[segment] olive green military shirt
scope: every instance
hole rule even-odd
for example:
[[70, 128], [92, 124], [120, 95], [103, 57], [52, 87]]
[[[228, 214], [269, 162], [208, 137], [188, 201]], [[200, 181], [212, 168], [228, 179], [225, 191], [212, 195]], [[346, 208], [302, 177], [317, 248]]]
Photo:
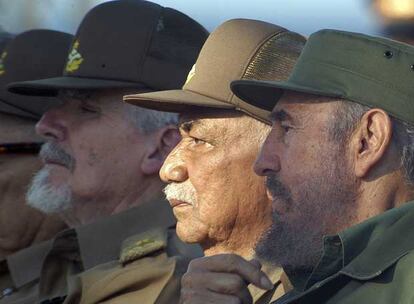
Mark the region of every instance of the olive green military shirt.
[[175, 229], [153, 229], [133, 236], [125, 240], [118, 259], [98, 266], [72, 277], [69, 283], [69, 292], [64, 304], [93, 304], [98, 303], [115, 304], [120, 303], [171, 304], [179, 302], [181, 277], [186, 271], [189, 263], [193, 258], [201, 256], [202, 252], [199, 246], [183, 244], [175, 234]]
[[28, 248], [8, 257], [0, 263], [0, 304], [17, 303], [62, 303], [68, 293], [68, 284], [76, 274], [119, 259], [126, 240], [136, 235], [156, 229], [165, 233], [173, 229], [175, 225], [175, 220], [168, 203], [163, 200], [155, 200], [118, 214], [97, 221], [91, 224], [63, 231], [52, 240]]
[[[310, 304], [314, 303], [323, 304], [363, 304], [367, 303], [384, 304], [414, 304], [414, 202], [409, 202], [400, 207], [392, 209], [382, 214], [350, 228], [334, 236], [325, 237], [323, 254], [318, 264], [310, 275], [304, 274], [300, 277], [290, 277], [296, 288], [273, 304], [302, 303]], [[301, 281], [305, 284], [294, 284]]]
[[293, 289], [293, 287], [290, 282], [287, 276], [280, 267], [269, 266], [263, 265], [262, 269], [267, 275], [273, 284], [274, 288], [268, 291], [257, 287], [252, 284], [248, 286], [249, 291], [252, 296], [254, 304], [268, 304], [278, 299], [288, 292]]

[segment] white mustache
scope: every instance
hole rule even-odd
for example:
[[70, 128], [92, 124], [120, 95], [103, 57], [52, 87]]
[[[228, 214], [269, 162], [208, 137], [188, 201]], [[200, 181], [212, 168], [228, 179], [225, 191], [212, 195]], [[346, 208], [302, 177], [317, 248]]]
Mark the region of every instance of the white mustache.
[[172, 200], [177, 200], [196, 206], [197, 198], [195, 189], [191, 182], [187, 180], [187, 181], [180, 183], [173, 183], [169, 184], [165, 187], [163, 191], [166, 196], [167, 200], [171, 201]]
[[73, 169], [75, 165], [75, 161], [73, 157], [66, 152], [55, 143], [51, 142], [46, 142], [48, 143], [43, 144], [41, 149], [39, 155], [43, 162], [49, 161], [53, 161], [57, 163], [61, 164], [72, 170], [74, 170]]

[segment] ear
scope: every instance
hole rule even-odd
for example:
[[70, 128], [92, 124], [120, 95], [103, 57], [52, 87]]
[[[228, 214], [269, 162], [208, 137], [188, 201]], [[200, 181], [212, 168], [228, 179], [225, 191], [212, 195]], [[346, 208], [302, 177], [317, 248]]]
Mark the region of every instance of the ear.
[[392, 135], [392, 123], [388, 114], [383, 110], [375, 108], [368, 111], [363, 115], [357, 128], [352, 137], [353, 147], [354, 145], [355, 172], [356, 176], [360, 178], [367, 176], [371, 169], [383, 159], [391, 143]]
[[143, 173], [148, 175], [157, 174], [162, 166], [164, 161], [168, 155], [178, 143], [181, 139], [180, 134], [176, 126], [170, 125], [157, 130], [153, 133], [146, 135], [150, 137], [148, 141], [147, 150], [143, 160], [141, 163], [141, 169]]

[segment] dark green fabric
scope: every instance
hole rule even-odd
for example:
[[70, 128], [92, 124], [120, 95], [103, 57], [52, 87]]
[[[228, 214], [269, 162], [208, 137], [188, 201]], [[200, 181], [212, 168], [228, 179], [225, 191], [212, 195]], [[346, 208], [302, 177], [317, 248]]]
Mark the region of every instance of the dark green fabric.
[[52, 106], [59, 102], [55, 98], [47, 97], [30, 97], [18, 95], [8, 92], [6, 88], [8, 84], [20, 81], [35, 80], [50, 77], [54, 77], [60, 75], [65, 64], [69, 47], [72, 41], [73, 36], [69, 34], [61, 32], [49, 30], [31, 30], [26, 32], [21, 33], [11, 40], [0, 54], [0, 112], [37, 120]]
[[307, 280], [306, 290], [295, 290], [273, 303], [281, 304], [294, 303], [358, 304], [363, 303], [390, 304], [405, 304], [414, 303], [414, 202], [409, 202], [401, 207], [393, 209], [333, 236], [324, 238], [324, 253], [319, 263], [315, 268], [311, 276]]
[[381, 108], [397, 118], [410, 123], [414, 123], [414, 88], [413, 84], [414, 76], [414, 47], [388, 39], [376, 37], [355, 33], [332, 30], [322, 30], [311, 35], [288, 80], [284, 82], [241, 80], [232, 82], [232, 90], [238, 97], [256, 106], [269, 110], [273, 108], [285, 90], [295, 91], [312, 94], [342, 98], [368, 106]]
[[54, 94], [60, 89], [79, 89], [146, 88], [157, 90], [177, 89], [183, 85], [188, 73], [195, 61], [202, 46], [208, 35], [207, 31], [197, 22], [181, 12], [148, 1], [132, 0], [117, 0], [103, 3], [93, 8], [84, 18], [79, 26], [69, 52], [66, 67], [58, 77], [51, 78], [40, 81], [30, 81], [14, 83], [7, 88], [13, 93], [30, 95], [49, 95]]

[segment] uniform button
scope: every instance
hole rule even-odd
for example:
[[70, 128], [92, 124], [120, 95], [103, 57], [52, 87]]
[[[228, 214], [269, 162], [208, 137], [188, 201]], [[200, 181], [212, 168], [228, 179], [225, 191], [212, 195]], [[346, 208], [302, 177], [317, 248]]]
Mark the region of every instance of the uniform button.
[[3, 290], [2, 293], [2, 297], [6, 297], [10, 296], [13, 292], [14, 291], [13, 288], [7, 288]]
[[389, 50], [388, 50], [384, 52], [384, 56], [388, 59], [392, 58], [393, 56], [393, 52]]

